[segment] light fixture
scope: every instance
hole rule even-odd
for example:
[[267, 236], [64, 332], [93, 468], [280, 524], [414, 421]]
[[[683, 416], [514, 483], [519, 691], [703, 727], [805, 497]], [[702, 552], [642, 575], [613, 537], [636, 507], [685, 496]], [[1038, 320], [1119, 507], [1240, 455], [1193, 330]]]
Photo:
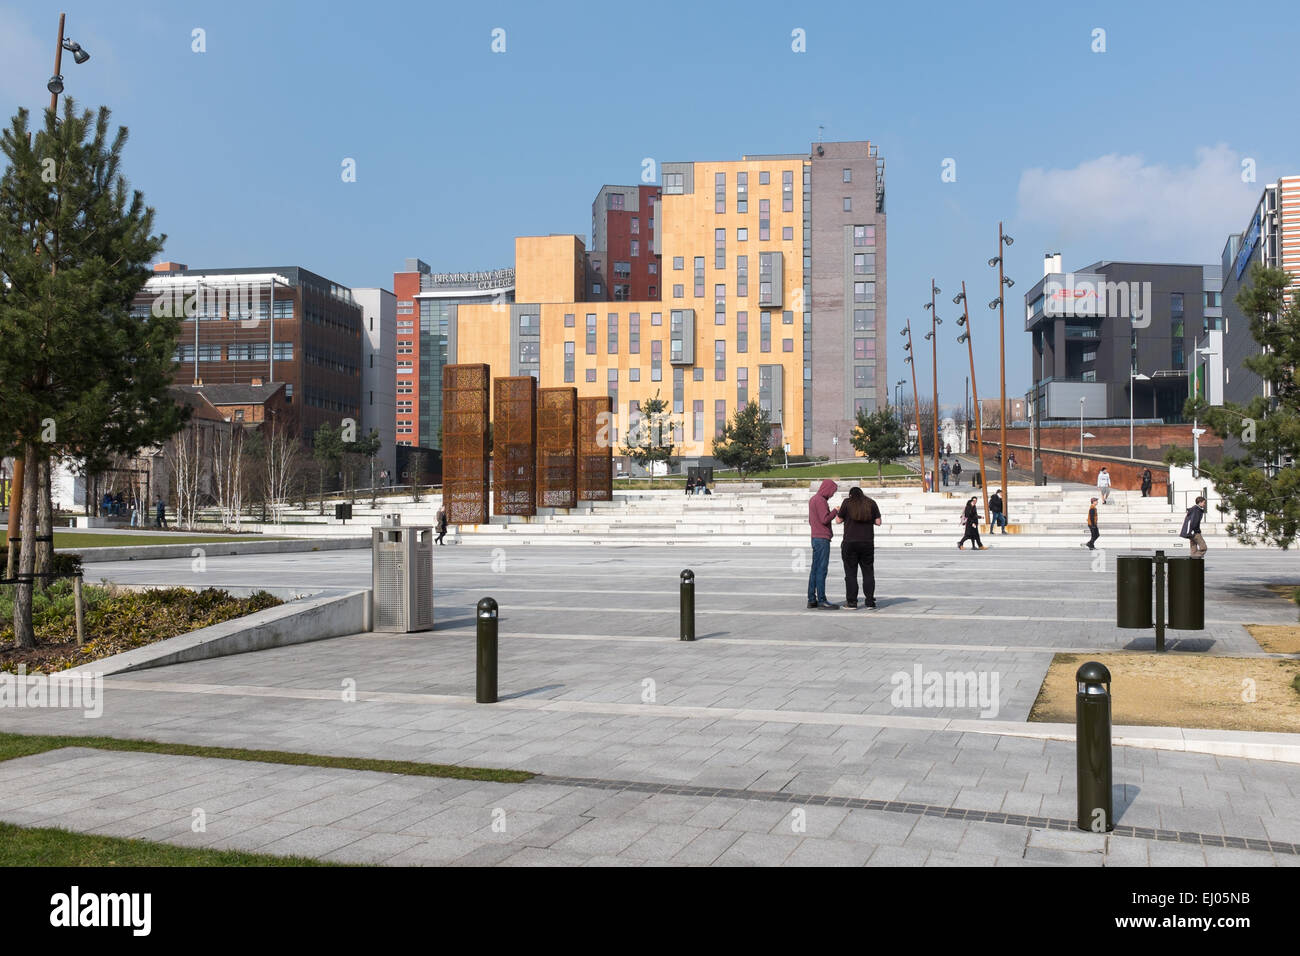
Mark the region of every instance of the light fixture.
[[987, 306], [991, 309], [997, 309], [1002, 302], [1001, 296], [991, 301]]
[[991, 268], [997, 266], [1000, 261], [1001, 263], [1001, 256], [996, 256], [988, 259], [988, 264]]
[[1012, 245], [1014, 241], [1012, 237], [1008, 235], [1002, 235], [1002, 241], [1008, 246]]
[[64, 87], [62, 74], [58, 74], [50, 78], [47, 84], [47, 88], [52, 94], [57, 95], [62, 94]]
[[963, 332], [958, 339], [958, 344], [964, 344], [968, 340], [969, 336], [969, 332]]
[[936, 296], [940, 294], [941, 290], [936, 286], [932, 285], [932, 294]]
[[958, 293], [952, 300], [954, 304], [960, 304], [965, 298], [965, 291]]
[[933, 338], [934, 333], [933, 330], [931, 332], [927, 332], [924, 336], [924, 340], [929, 340]]
[[911, 355], [907, 355], [904, 359], [905, 363], [911, 363], [913, 362], [913, 358]]
[[1013, 287], [1015, 282], [1009, 277], [1004, 276], [1003, 281], [1008, 288]]
[[83, 64], [91, 57], [77, 42], [70, 40], [64, 40], [62, 44], [63, 49], [73, 53], [75, 64]]
[[926, 303], [921, 307], [926, 310], [930, 310], [934, 307], [932, 303]]
[[962, 315], [957, 318], [956, 322], [958, 326], [965, 326], [967, 321], [965, 315]]

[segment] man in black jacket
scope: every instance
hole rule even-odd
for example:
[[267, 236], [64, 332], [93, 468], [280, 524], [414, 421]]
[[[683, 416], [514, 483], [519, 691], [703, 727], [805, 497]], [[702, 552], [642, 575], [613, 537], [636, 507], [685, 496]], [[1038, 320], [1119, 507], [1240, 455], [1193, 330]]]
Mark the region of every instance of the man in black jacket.
[[1081, 545], [1095, 551], [1095, 542], [1099, 536], [1097, 507], [1098, 497], [1092, 497], [1090, 501], [1090, 505], [1088, 513], [1087, 523], [1090, 533], [1090, 541]]
[[1187, 512], [1179, 535], [1189, 541], [1190, 557], [1203, 559], [1208, 550], [1201, 532], [1201, 521], [1206, 512], [1206, 499], [1202, 497], [1197, 497], [1194, 504]]
[[999, 488], [989, 500], [990, 524], [990, 534], [996, 529], [1000, 527], [1003, 535], [1007, 534], [1003, 500], [1001, 496], [1002, 491]]

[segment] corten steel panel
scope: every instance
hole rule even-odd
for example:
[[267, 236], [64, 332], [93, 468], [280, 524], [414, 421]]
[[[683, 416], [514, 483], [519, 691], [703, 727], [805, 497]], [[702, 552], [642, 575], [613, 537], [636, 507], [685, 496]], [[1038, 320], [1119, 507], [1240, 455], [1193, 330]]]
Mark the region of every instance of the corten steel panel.
[[577, 500], [577, 392], [575, 387], [541, 388], [538, 393], [537, 490], [538, 504], [545, 507], [573, 508]]
[[537, 381], [530, 376], [496, 378], [494, 382], [493, 463], [493, 513], [497, 515], [531, 516], [536, 514], [537, 490]]
[[488, 429], [490, 368], [485, 364], [454, 364], [443, 367], [443, 497], [448, 524], [483, 524], [488, 522], [488, 494], [489, 464]]
[[612, 501], [612, 444], [609, 439], [612, 416], [612, 399], [608, 396], [595, 397], [583, 397], [578, 399], [578, 501]]

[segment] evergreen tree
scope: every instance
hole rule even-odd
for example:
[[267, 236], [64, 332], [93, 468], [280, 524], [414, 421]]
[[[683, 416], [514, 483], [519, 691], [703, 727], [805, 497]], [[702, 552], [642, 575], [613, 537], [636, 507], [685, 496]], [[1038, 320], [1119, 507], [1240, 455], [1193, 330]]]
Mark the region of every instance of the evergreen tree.
[[[28, 112], [21, 109], [0, 137], [6, 167], [0, 177], [0, 340], [0, 382], [5, 383], [0, 409], [0, 454], [22, 455], [26, 474], [18, 573], [28, 577], [36, 569], [35, 530], [41, 468], [53, 458], [66, 455], [99, 464], [113, 454], [133, 454], [142, 446], [158, 444], [181, 428], [187, 414], [168, 397], [179, 319], [131, 315], [131, 302], [150, 276], [148, 264], [161, 251], [165, 237], [153, 234], [154, 213], [138, 190], [129, 190], [120, 169], [127, 133], [123, 127], [110, 136], [108, 108], [78, 114], [72, 98], [66, 98], [62, 116], [46, 110], [44, 127], [30, 137]], [[22, 646], [35, 643], [31, 623], [31, 585], [17, 587], [14, 613], [16, 641]]]
[[857, 413], [857, 423], [851, 439], [852, 446], [866, 458], [878, 464], [878, 478], [883, 486], [883, 466], [904, 456], [907, 436], [895, 410], [888, 407], [872, 413], [861, 410]]
[[767, 413], [751, 400], [744, 408], [738, 409], [724, 427], [722, 436], [713, 440], [713, 455], [726, 466], [737, 470], [741, 479], [748, 473], [765, 469], [771, 466], [771, 424]]
[[669, 403], [656, 391], [654, 397], [643, 401], [640, 407], [640, 418], [627, 432], [621, 453], [653, 475], [655, 470], [655, 464], [661, 462], [670, 463], [675, 446], [673, 438], [677, 424], [669, 415]]
[[336, 475], [339, 470], [345, 450], [342, 429], [334, 427], [327, 422], [317, 427], [312, 437], [312, 454], [318, 468], [318, 486], [319, 514], [325, 515], [324, 496], [324, 478], [327, 470]]
[[1246, 453], [1240, 457], [1225, 457], [1220, 465], [1202, 464], [1201, 471], [1212, 479], [1232, 517], [1226, 529], [1247, 544], [1259, 540], [1287, 549], [1300, 536], [1300, 468], [1295, 467], [1300, 451], [1300, 294], [1293, 295], [1288, 303], [1286, 289], [1293, 276], [1282, 270], [1254, 264], [1248, 284], [1241, 289], [1235, 301], [1250, 323], [1250, 331], [1263, 352], [1244, 360], [1245, 366], [1272, 386], [1272, 397], [1257, 396], [1245, 405], [1210, 406], [1197, 396], [1187, 400], [1184, 416], [1198, 419], [1223, 438], [1238, 438]]

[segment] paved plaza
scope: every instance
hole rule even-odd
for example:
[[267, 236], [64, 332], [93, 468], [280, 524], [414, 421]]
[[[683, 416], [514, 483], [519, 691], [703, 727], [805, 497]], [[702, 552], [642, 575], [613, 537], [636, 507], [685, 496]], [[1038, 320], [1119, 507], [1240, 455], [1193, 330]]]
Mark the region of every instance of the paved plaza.
[[[554, 864], [1297, 865], [1300, 861], [1300, 764], [1123, 746], [1115, 748], [1116, 832], [1108, 836], [1075, 831], [1074, 743], [1020, 733], [1054, 653], [1151, 648], [1149, 632], [1119, 630], [1114, 623], [1114, 561], [1083, 551], [877, 552], [878, 612], [806, 610], [807, 549], [516, 546], [439, 548], [435, 563], [437, 628], [421, 635], [364, 634], [105, 678], [104, 716], [92, 721], [66, 710], [0, 710], [0, 730], [145, 738], [172, 742], [525, 769], [542, 775], [525, 784], [497, 784], [169, 756], [66, 749], [0, 764], [0, 818], [8, 822], [356, 862]], [[1237, 550], [1209, 555], [1205, 631], [1170, 633], [1172, 648], [1236, 656], [1262, 655], [1242, 624], [1293, 622], [1296, 611], [1263, 585], [1300, 581], [1300, 557], [1279, 552]], [[131, 583], [320, 589], [369, 586], [368, 551], [209, 558], [201, 574], [186, 560], [93, 565], [90, 576]], [[928, 706], [891, 700], [895, 674], [971, 671], [990, 678], [993, 699]], [[500, 704], [475, 704], [474, 604], [485, 595], [500, 602]], [[677, 641], [679, 571], [689, 566], [697, 576], [697, 642]], [[834, 560], [827, 593], [843, 598]], [[206, 830], [192, 831], [195, 810], [204, 811]]]

